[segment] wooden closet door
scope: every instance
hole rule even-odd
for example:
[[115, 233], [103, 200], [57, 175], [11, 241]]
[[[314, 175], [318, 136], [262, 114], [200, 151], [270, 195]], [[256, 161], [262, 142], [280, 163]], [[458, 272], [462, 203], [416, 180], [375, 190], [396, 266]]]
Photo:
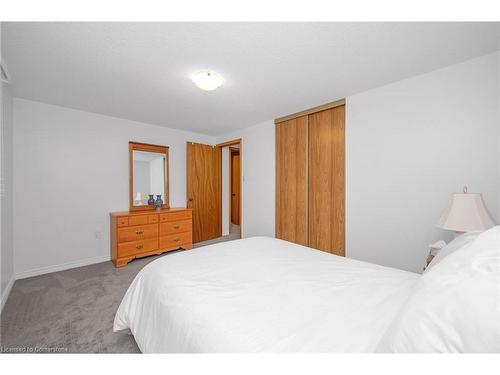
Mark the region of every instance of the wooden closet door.
[[309, 115], [309, 196], [308, 213], [309, 221], [308, 225], [309, 245], [311, 247], [338, 255], [345, 256], [345, 209], [344, 205], [345, 189], [344, 169], [345, 165], [345, 106], [340, 106]]
[[199, 242], [219, 237], [221, 236], [220, 173], [220, 148], [208, 145], [187, 142], [187, 207], [193, 209], [193, 243]]
[[307, 246], [307, 165], [307, 116], [303, 116], [276, 124], [276, 237], [282, 239]]

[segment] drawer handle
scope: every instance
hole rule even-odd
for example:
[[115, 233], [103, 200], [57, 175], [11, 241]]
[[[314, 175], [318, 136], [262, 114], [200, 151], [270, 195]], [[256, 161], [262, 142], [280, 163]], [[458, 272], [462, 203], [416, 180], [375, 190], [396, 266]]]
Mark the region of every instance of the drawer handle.
[[173, 225], [173, 229], [178, 229], [181, 227], [179, 225], [175, 225], [174, 227]]
[[144, 230], [137, 230], [136, 233], [138, 235], [142, 235], [144, 232]]
[[181, 239], [177, 238], [172, 241], [176, 242], [179, 242], [180, 240]]
[[137, 244], [136, 249], [139, 250], [143, 249], [143, 245], [141, 244], [142, 245], [138, 245]]

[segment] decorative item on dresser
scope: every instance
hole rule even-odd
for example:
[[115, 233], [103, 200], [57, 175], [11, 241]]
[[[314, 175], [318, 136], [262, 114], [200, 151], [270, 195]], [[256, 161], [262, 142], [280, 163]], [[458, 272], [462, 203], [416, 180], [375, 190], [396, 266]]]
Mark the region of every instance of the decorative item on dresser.
[[161, 209], [163, 205], [163, 200], [161, 199], [161, 195], [157, 195], [157, 198], [154, 204], [156, 208], [157, 211], [161, 210]]
[[149, 194], [148, 205], [154, 205], [155, 203], [154, 195], [153, 194]]
[[188, 208], [174, 208], [170, 209], [164, 209], [157, 211], [135, 211], [110, 213], [111, 227], [111, 257], [116, 267], [122, 267], [134, 259], [156, 254], [158, 255], [165, 252], [180, 249], [188, 250], [192, 248], [192, 210]]

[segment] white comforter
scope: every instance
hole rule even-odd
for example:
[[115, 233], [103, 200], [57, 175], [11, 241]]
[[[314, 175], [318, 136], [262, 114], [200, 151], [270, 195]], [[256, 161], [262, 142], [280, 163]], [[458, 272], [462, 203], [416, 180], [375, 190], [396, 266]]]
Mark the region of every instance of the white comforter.
[[130, 328], [142, 352], [372, 352], [407, 297], [419, 275], [336, 256], [284, 241], [265, 237], [255, 237], [222, 243], [184, 252], [167, 255], [147, 265], [135, 278], [123, 299], [115, 317], [114, 331]]

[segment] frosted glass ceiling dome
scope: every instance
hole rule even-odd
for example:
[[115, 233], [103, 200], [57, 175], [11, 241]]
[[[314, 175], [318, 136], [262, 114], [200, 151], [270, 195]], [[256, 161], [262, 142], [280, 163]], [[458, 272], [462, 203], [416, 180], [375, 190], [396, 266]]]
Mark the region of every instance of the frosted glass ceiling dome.
[[196, 72], [192, 76], [192, 81], [201, 89], [207, 91], [212, 91], [220, 87], [224, 82], [224, 80], [222, 76], [216, 72], [209, 70], [204, 70]]

